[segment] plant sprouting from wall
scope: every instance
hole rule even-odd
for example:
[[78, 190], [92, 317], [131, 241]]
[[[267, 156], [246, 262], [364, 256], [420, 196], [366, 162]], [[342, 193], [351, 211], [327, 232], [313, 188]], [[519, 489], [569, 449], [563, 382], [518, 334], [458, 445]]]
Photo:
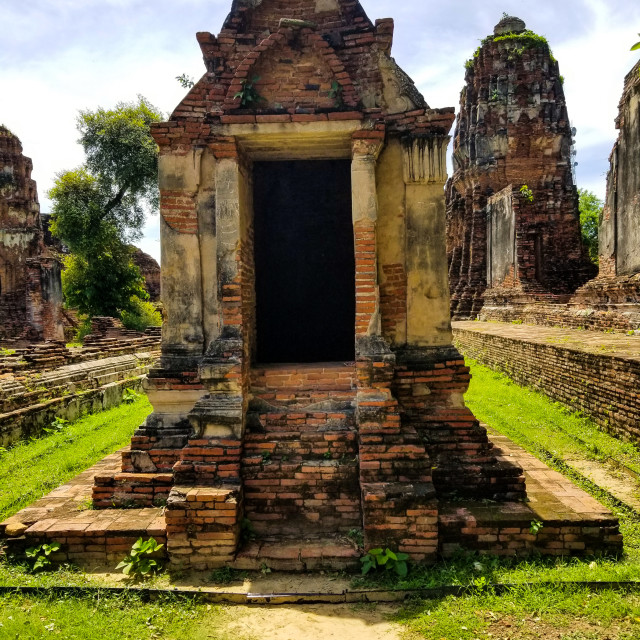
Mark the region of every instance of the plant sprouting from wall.
[[256, 107], [260, 102], [264, 100], [255, 87], [256, 83], [260, 80], [260, 76], [254, 76], [251, 80], [247, 79], [241, 80], [242, 88], [234, 95], [234, 99], [240, 99], [240, 108], [247, 108]]
[[[631, 47], [630, 51], [640, 50], [640, 41], [639, 41]], [[638, 35], [640, 36], [640, 32]]]
[[329, 92], [329, 98], [334, 99], [334, 106], [339, 109], [344, 108], [343, 93], [343, 88], [335, 79], [332, 83], [331, 88]]
[[195, 85], [195, 81], [188, 75], [183, 73], [175, 78], [183, 88], [187, 89], [191, 89]]
[[520, 189], [520, 193], [524, 200], [525, 200], [530, 203], [533, 203], [534, 199], [533, 191], [525, 184], [526, 185], [522, 185]]

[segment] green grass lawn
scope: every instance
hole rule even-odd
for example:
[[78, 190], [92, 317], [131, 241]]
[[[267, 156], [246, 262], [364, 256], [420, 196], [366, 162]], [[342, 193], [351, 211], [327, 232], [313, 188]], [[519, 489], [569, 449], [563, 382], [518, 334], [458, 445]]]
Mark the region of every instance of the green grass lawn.
[[209, 605], [197, 605], [188, 599], [169, 595], [155, 602], [144, 602], [134, 592], [121, 595], [92, 594], [84, 597], [0, 595], [0, 640], [40, 640], [44, 638], [58, 638], [66, 640], [197, 640], [205, 638], [228, 640], [229, 636], [225, 633], [217, 630], [224, 616], [222, 608]]
[[146, 396], [142, 394], [134, 403], [121, 405], [111, 410], [86, 416], [66, 426], [60, 431], [29, 441], [21, 443], [0, 454], [0, 522], [90, 467], [105, 456], [128, 444], [134, 431], [151, 411], [151, 407]]

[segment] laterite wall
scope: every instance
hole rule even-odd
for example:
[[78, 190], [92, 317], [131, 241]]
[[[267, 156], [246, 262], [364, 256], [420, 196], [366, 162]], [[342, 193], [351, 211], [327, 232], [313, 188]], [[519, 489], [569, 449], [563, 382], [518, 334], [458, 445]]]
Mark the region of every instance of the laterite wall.
[[517, 383], [533, 388], [574, 410], [586, 413], [600, 426], [618, 436], [636, 442], [640, 441], [640, 361], [603, 354], [594, 354], [556, 345], [538, 343], [464, 329], [457, 327], [454, 331], [454, 341], [459, 350], [468, 358], [472, 358], [493, 369], [504, 373]]

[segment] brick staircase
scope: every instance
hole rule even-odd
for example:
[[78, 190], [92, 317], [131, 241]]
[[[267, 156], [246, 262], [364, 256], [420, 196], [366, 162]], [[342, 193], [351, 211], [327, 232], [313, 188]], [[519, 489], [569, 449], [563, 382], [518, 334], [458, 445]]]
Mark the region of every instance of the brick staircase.
[[355, 366], [331, 363], [326, 365], [296, 365], [272, 366], [253, 371], [242, 462], [242, 475], [244, 479], [244, 512], [259, 540], [246, 547], [239, 555], [239, 561], [245, 565], [256, 555], [263, 560], [295, 565], [321, 562], [322, 557], [311, 553], [311, 549], [319, 549], [317, 538], [330, 541], [322, 547], [325, 558], [341, 558], [348, 563], [359, 555], [344, 537], [350, 530], [362, 528], [361, 500], [358, 473], [358, 443], [355, 419]]

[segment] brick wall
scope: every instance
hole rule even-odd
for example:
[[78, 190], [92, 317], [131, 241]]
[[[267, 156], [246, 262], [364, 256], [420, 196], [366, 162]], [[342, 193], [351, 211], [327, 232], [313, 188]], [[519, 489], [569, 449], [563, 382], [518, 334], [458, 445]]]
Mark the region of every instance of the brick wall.
[[483, 333], [459, 328], [454, 328], [454, 340], [456, 345], [466, 357], [477, 359], [480, 363], [506, 374], [517, 383], [533, 388], [574, 410], [586, 413], [600, 426], [618, 436], [636, 442], [640, 441], [640, 361], [607, 355], [597, 355], [555, 345], [540, 344], [528, 341]]

